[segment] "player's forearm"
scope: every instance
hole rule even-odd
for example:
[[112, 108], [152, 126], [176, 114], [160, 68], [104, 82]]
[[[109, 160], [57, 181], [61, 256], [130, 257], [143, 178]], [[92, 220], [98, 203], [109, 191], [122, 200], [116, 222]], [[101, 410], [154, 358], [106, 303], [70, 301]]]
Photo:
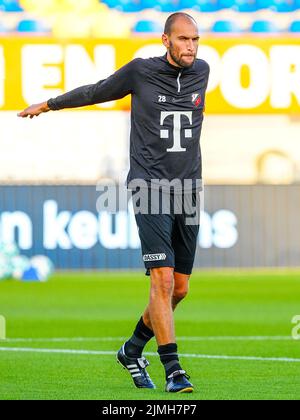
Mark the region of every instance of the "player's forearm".
[[96, 83], [79, 87], [55, 98], [49, 99], [47, 103], [51, 110], [58, 110], [66, 108], [73, 108], [86, 106], [117, 100], [122, 98], [133, 92], [133, 77], [135, 70], [136, 59], [134, 60], [123, 67], [107, 78]]
[[73, 108], [86, 106], [95, 104], [94, 95], [94, 85], [85, 85], [87, 86], [82, 86], [66, 93], [55, 98], [52, 98], [47, 101], [49, 108], [54, 111], [66, 108]]

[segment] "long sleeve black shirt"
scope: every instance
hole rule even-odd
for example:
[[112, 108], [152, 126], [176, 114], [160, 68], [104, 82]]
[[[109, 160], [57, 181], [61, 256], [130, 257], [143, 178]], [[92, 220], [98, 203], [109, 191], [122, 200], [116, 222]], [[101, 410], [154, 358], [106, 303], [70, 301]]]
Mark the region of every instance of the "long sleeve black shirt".
[[137, 179], [141, 179], [154, 186], [160, 183], [174, 182], [175, 189], [186, 180], [191, 180], [193, 189], [197, 189], [201, 185], [202, 171], [200, 141], [206, 92], [209, 74], [209, 65], [204, 61], [198, 58], [190, 68], [180, 68], [172, 65], [165, 56], [146, 59], [134, 59], [106, 79], [94, 84], [83, 86], [48, 101], [48, 105], [51, 110], [79, 107], [120, 99], [131, 93], [130, 169], [127, 179], [127, 185]]

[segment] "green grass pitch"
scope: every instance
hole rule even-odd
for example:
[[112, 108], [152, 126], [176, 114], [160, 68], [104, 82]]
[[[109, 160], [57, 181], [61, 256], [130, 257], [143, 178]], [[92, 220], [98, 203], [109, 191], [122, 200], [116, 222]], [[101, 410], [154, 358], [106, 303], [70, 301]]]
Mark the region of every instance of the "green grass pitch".
[[300, 315], [300, 271], [220, 271], [209, 272], [195, 271], [191, 279], [190, 294], [178, 308], [175, 316], [179, 350], [183, 367], [188, 371], [195, 386], [194, 394], [171, 395], [164, 392], [164, 372], [156, 353], [157, 347], [154, 339], [146, 346], [146, 353], [151, 364], [148, 370], [157, 386], [157, 390], [139, 390], [134, 387], [130, 377], [115, 361], [115, 354], [125, 337], [130, 335], [148, 300], [149, 280], [143, 273], [58, 273], [47, 283], [22, 283], [14, 281], [0, 282], [0, 315], [6, 316], [8, 340], [0, 341], [0, 399], [45, 399], [152, 400], [255, 399], [300, 399], [300, 341], [291, 338], [293, 316]]

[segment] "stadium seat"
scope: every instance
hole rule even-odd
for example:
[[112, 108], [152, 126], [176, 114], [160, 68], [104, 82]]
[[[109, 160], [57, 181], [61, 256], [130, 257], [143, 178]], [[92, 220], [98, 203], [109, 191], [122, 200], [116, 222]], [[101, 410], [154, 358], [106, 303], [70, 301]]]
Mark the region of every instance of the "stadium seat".
[[237, 33], [242, 32], [241, 28], [233, 21], [227, 20], [219, 20], [214, 23], [211, 30], [212, 32], [221, 33]]
[[159, 22], [150, 20], [140, 20], [135, 24], [133, 28], [133, 32], [138, 33], [162, 33], [163, 31], [163, 27]]
[[119, 6], [120, 2], [119, 0], [102, 0], [102, 2], [108, 6], [110, 8], [117, 8]]
[[267, 20], [256, 20], [258, 21], [254, 21], [251, 26], [251, 32], [258, 33], [276, 33], [280, 32], [279, 28], [272, 22]]
[[221, 9], [225, 9], [232, 8], [234, 7], [236, 3], [235, 0], [219, 0], [218, 2], [220, 10]]
[[260, 9], [256, 1], [257, 0], [235, 0], [235, 3], [233, 7], [236, 10], [240, 12], [251, 13], [251, 12], [255, 12]]
[[142, 7], [141, 0], [116, 0], [118, 1], [112, 0], [108, 0], [104, 2], [110, 7], [116, 8], [118, 10], [123, 12], [132, 13], [138, 12], [142, 10]]
[[142, 0], [102, 0], [102, 2], [108, 6], [110, 8], [115, 9], [119, 11], [132, 13], [140, 11], [143, 9], [142, 2]]
[[170, 13], [175, 12], [179, 10], [179, 6], [180, 0], [157, 0], [153, 1], [149, 0], [141, 0], [141, 8], [143, 9], [147, 9], [152, 8], [159, 11], [164, 12], [168, 12]]
[[157, 9], [161, 11], [162, 12], [166, 12], [171, 13], [178, 12], [180, 9], [180, 1], [178, 0], [158, 0], [157, 3]]
[[300, 33], [300, 20], [296, 20], [298, 21], [293, 21], [290, 26], [289, 31], [290, 29], [290, 32], [296, 33]]
[[273, 4], [273, 0], [256, 0], [256, 3], [258, 10], [271, 8], [271, 7]]
[[0, 11], [9, 12], [23, 12], [24, 10], [20, 5], [18, 0], [0, 0]]
[[179, 10], [186, 9], [193, 9], [195, 5], [196, 1], [194, 0], [180, 0], [179, 3]]
[[195, 0], [195, 4], [194, 9], [204, 12], [211, 13], [220, 10], [220, 5], [218, 0]]
[[186, 9], [194, 9], [200, 11], [206, 12], [210, 12], [215, 11], [220, 9], [219, 5], [218, 0], [158, 0], [154, 1], [148, 0], [141, 0], [143, 9], [154, 8], [162, 12], [167, 12], [171, 13]]
[[281, 12], [286, 13], [291, 12], [296, 10], [296, 9], [300, 7], [296, 5], [298, 1], [300, 6], [300, 1], [298, 0], [256, 0], [257, 5], [259, 10], [260, 9], [267, 9], [267, 8], [277, 12]]
[[152, 2], [149, 0], [140, 0], [141, 6], [141, 10], [149, 9], [150, 8], [155, 8], [157, 2], [156, 1], [152, 1]]
[[29, 33], [49, 33], [52, 31], [42, 22], [37, 20], [31, 19], [24, 19], [19, 22], [16, 29], [18, 32]]
[[271, 5], [271, 9], [277, 12], [287, 13], [295, 11], [297, 8], [297, 6], [295, 0], [273, 0], [273, 4]]

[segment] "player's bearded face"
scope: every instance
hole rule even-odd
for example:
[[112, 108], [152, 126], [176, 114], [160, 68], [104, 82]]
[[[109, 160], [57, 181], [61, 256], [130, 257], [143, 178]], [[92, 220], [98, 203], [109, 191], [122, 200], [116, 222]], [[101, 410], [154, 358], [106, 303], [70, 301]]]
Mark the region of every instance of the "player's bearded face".
[[169, 46], [169, 52], [172, 59], [178, 66], [185, 68], [191, 67], [194, 63], [196, 59], [197, 55], [197, 47], [194, 47], [193, 50], [189, 50], [184, 46], [175, 42], [173, 43], [170, 39]]

